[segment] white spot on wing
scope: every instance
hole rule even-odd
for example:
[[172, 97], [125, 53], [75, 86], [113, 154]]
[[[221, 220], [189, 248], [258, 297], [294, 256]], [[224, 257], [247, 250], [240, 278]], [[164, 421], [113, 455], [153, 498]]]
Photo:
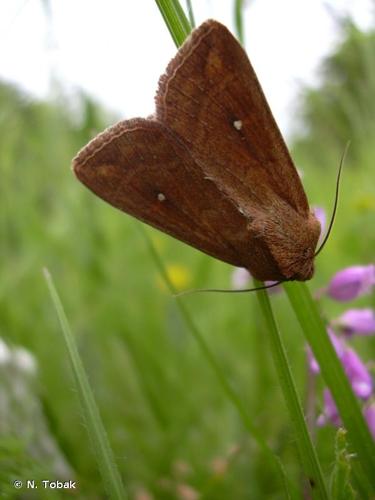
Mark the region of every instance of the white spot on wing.
[[242, 128], [242, 122], [241, 120], [237, 120], [233, 122], [233, 125], [236, 130], [241, 130]]
[[162, 202], [166, 200], [166, 198], [164, 194], [162, 193], [158, 193], [157, 197], [158, 201]]

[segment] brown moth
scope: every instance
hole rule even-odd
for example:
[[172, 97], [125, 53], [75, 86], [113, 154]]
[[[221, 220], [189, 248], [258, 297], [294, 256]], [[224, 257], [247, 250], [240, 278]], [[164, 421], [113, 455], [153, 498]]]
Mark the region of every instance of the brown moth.
[[117, 208], [224, 262], [246, 268], [259, 280], [309, 280], [314, 273], [314, 254], [320, 232], [320, 224], [310, 210], [301, 182], [253, 69], [242, 47], [226, 28], [216, 21], [209, 20], [193, 31], [168, 66], [165, 74], [160, 78], [156, 101], [156, 113], [147, 119], [137, 118], [120, 122], [100, 134], [81, 150], [73, 161], [74, 172], [83, 183], [98, 196]]

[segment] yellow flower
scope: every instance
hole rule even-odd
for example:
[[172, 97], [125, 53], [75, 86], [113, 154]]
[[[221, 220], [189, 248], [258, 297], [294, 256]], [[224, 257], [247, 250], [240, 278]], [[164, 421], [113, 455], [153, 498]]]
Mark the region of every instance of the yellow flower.
[[[188, 268], [180, 264], [166, 264], [166, 271], [169, 278], [173, 285], [176, 290], [183, 290], [188, 286], [191, 281], [191, 276]], [[167, 288], [164, 282], [161, 277], [158, 277], [157, 284], [161, 289], [166, 290]]]

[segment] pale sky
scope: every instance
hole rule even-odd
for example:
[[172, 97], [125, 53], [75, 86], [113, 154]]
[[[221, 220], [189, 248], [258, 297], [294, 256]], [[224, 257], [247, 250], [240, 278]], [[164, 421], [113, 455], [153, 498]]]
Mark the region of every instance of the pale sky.
[[[159, 77], [176, 51], [174, 44], [153, 0], [50, 0], [51, 16], [46, 15], [42, 0], [0, 0], [0, 78], [15, 82], [22, 88], [39, 97], [47, 97], [51, 92], [51, 82], [57, 77], [67, 92], [83, 89], [121, 117], [147, 116], [153, 112], [155, 91]], [[374, 20], [374, 3], [369, 0], [254, 0], [247, 2], [245, 14], [245, 28], [246, 48], [276, 118], [283, 132], [288, 132], [293, 125], [293, 110], [300, 83], [316, 83], [319, 60], [330, 51], [338, 40], [334, 15], [350, 13], [361, 27], [370, 27]], [[197, 25], [208, 18], [214, 18], [225, 24], [233, 31], [233, 0], [192, 0]]]

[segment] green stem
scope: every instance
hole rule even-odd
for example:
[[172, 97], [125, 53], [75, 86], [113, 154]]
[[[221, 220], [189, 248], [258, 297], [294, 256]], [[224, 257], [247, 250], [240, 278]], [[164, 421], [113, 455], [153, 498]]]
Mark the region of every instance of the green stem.
[[196, 27], [194, 15], [192, 4], [191, 0], [186, 0], [187, 7], [188, 11], [189, 20], [190, 24], [193, 29]]
[[[262, 313], [266, 331], [270, 340], [271, 348], [278, 377], [287, 407], [294, 427], [297, 445], [302, 463], [310, 485], [314, 485], [313, 490], [319, 498], [327, 500], [329, 498], [323, 475], [314, 446], [310, 437], [305, 419], [285, 349], [273, 313], [267, 291], [263, 290], [257, 292], [257, 296]], [[254, 280], [256, 287], [264, 285]]]
[[184, 41], [190, 32], [191, 28], [190, 24], [178, 0], [155, 0], [156, 3], [166, 24], [175, 43], [177, 47], [181, 46]]
[[241, 44], [243, 45], [244, 43], [244, 38], [243, 17], [243, 0], [235, 0], [234, 9], [235, 24], [237, 37]]
[[284, 287], [306, 338], [320, 367], [322, 375], [333, 396], [343, 422], [348, 432], [348, 439], [357, 455], [358, 459], [372, 486], [375, 490], [375, 443], [366, 424], [357, 399], [347, 378], [342, 365], [334, 349], [327, 333], [326, 328], [315, 303], [306, 284], [301, 282], [284, 282]]
[[127, 497], [108, 439], [105, 429], [101, 420], [99, 412], [83, 365], [78, 351], [77, 346], [62, 304], [55, 287], [50, 273], [45, 268], [44, 273], [51, 297], [59, 319], [72, 367], [72, 369], [81, 403], [82, 408], [88, 433], [92, 441], [98, 464], [99, 471], [102, 477], [109, 498], [114, 499], [125, 500]]

